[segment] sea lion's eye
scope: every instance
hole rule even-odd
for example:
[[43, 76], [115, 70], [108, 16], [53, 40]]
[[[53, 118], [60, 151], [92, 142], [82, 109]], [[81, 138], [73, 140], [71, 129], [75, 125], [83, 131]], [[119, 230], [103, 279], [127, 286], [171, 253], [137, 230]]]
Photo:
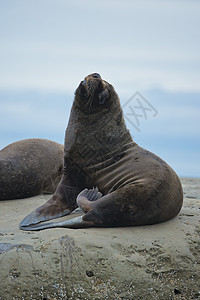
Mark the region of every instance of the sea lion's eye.
[[101, 105], [105, 103], [109, 96], [109, 94], [107, 90], [103, 90], [99, 95], [98, 97], [99, 99], [99, 104], [101, 104]]
[[100, 74], [96, 73], [95, 73], [91, 75], [93, 76], [91, 77], [96, 78], [101, 78]]
[[85, 80], [81, 81], [81, 84], [85, 86], [87, 82], [88, 81]]

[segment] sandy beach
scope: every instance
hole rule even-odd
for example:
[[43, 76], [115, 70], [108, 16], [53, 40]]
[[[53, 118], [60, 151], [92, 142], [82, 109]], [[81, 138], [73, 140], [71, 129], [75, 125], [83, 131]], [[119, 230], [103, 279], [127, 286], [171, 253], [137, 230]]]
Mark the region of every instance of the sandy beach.
[[[53, 229], [36, 232], [21, 232], [18, 227], [21, 220], [29, 213], [47, 200], [50, 196], [39, 196], [25, 199], [5, 201], [0, 201], [0, 299], [4, 300], [17, 299], [124, 299], [200, 299], [200, 179], [187, 178], [181, 179], [184, 191], [184, 204], [179, 216], [165, 223], [150, 226], [117, 228], [61, 229]], [[75, 216], [73, 215], [61, 219], [67, 219]], [[76, 211], [76, 215], [81, 213]]]

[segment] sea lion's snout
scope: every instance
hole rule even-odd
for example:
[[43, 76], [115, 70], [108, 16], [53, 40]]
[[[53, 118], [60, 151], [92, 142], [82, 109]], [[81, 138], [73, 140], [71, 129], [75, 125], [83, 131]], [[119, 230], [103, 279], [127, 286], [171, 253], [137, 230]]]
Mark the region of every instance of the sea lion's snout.
[[102, 79], [99, 73], [93, 73], [85, 77], [83, 81], [81, 81], [81, 85], [85, 87], [86, 89], [88, 84], [88, 83], [90, 80], [97, 79]]
[[80, 102], [78, 103], [82, 106], [81, 107], [85, 112], [90, 113], [98, 111], [108, 106], [109, 104], [110, 93], [109, 90], [109, 84], [101, 78], [100, 74], [98, 73], [92, 73], [84, 78], [84, 79], [80, 84], [76, 91], [76, 103]]
[[101, 79], [101, 77], [99, 73], [93, 73], [85, 77], [85, 78], [83, 82], [85, 82], [86, 80], [86, 82], [91, 79], [93, 80], [94, 79]]

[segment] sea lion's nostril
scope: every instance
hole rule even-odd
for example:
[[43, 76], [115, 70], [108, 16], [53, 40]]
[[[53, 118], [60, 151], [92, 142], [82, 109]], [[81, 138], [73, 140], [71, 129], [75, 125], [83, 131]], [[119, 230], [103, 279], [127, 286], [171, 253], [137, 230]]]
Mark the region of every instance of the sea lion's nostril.
[[91, 77], [96, 78], [101, 78], [100, 74], [96, 73], [95, 73], [91, 75], [93, 76]]

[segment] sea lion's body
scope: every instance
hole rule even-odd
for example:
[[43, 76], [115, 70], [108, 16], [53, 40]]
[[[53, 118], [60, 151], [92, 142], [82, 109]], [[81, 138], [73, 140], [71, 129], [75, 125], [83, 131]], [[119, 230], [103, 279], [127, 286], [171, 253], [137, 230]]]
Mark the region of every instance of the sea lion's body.
[[[107, 226], [142, 225], [159, 223], [171, 219], [177, 215], [182, 205], [182, 189], [176, 174], [163, 160], [146, 150], [131, 142], [120, 149], [113, 156], [113, 152], [104, 162], [104, 166], [101, 170], [98, 165], [92, 167], [92, 172], [86, 171], [92, 179], [89, 186], [97, 186], [104, 196], [104, 197], [96, 201], [95, 206], [95, 212], [98, 223]], [[118, 156], [121, 159], [117, 160]], [[85, 215], [84, 220], [87, 220]], [[96, 167], [96, 172], [94, 171]]]
[[63, 165], [63, 157], [64, 147], [57, 143], [43, 139], [28, 139], [26, 140], [22, 140], [8, 145], [0, 151], [0, 200], [4, 200], [22, 198], [33, 196], [43, 193], [52, 193], [54, 192], [61, 177]]
[[[182, 188], [179, 178], [169, 165], [157, 156], [134, 143], [125, 125], [118, 97], [111, 85], [101, 79], [98, 74], [91, 74], [79, 86], [76, 92], [65, 137], [64, 170], [62, 178], [53, 197], [44, 205], [25, 218], [21, 223], [21, 228], [25, 230], [37, 230], [54, 227], [68, 227], [75, 228], [91, 226], [122, 226], [154, 224], [166, 221], [176, 216], [181, 209], [183, 198]], [[62, 216], [68, 214], [75, 209], [79, 205], [86, 215], [68, 221], [45, 224], [33, 225], [39, 222]], [[98, 186], [98, 189], [91, 189]]]

